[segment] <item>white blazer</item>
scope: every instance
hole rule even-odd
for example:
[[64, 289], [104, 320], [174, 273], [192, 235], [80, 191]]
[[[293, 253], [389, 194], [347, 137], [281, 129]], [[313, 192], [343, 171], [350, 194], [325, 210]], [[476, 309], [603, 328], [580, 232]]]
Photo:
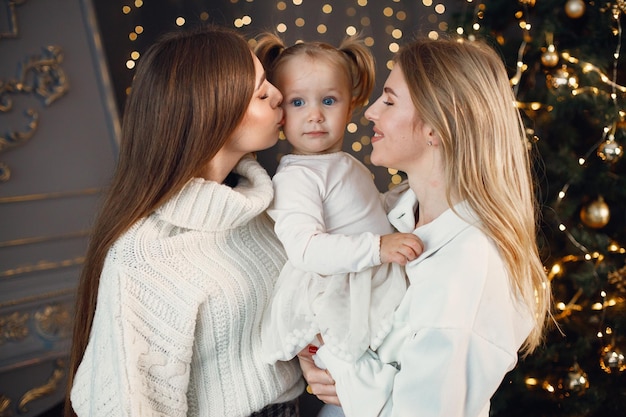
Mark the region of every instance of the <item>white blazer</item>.
[[463, 202], [446, 211], [433, 221], [416, 229], [414, 216], [417, 200], [413, 192], [408, 189], [388, 215], [390, 220], [400, 232], [413, 232], [424, 241], [425, 252], [405, 267], [411, 285], [394, 315], [393, 329], [376, 352], [369, 350], [355, 365], [341, 360], [323, 346], [316, 352], [335, 380], [338, 396], [347, 417], [389, 416], [398, 417], [488, 417], [491, 398], [506, 374], [517, 364], [517, 352], [533, 327], [534, 321], [529, 311], [512, 289], [504, 263], [494, 243], [477, 227], [479, 220], [470, 207]]

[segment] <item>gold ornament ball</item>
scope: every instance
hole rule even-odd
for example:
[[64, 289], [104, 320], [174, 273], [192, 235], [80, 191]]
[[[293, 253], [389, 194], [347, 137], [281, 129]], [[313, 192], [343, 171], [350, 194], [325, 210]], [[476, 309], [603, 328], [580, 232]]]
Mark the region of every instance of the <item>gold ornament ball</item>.
[[548, 50], [543, 53], [541, 57], [541, 61], [543, 65], [550, 68], [554, 67], [558, 64], [559, 60], [559, 56], [556, 51], [552, 50]]
[[580, 212], [581, 221], [587, 226], [593, 228], [601, 228], [607, 225], [610, 219], [610, 211], [609, 207], [601, 196], [598, 199], [583, 207]]
[[546, 75], [546, 83], [548, 87], [556, 90], [566, 88], [578, 88], [578, 79], [572, 70], [565, 65], [560, 66], [562, 67], [556, 69], [550, 73]]
[[572, 394], [583, 395], [589, 387], [589, 383], [587, 375], [580, 367], [578, 363], [575, 363], [568, 371], [565, 377], [560, 381], [563, 386], [564, 392]]
[[623, 153], [623, 149], [621, 145], [614, 140], [607, 140], [598, 147], [597, 154], [602, 160], [610, 163], [614, 163], [618, 161], [622, 157]]
[[600, 365], [603, 370], [608, 374], [615, 373], [620, 373], [626, 370], [626, 359], [624, 355], [620, 349], [612, 345], [608, 345], [602, 349], [600, 360]]
[[626, 0], [617, 0], [616, 2], [618, 7], [621, 11], [622, 12], [626, 13]]
[[583, 16], [585, 12], [586, 6], [583, 0], [568, 0], [565, 6], [565, 11], [568, 17], [575, 19], [579, 18]]

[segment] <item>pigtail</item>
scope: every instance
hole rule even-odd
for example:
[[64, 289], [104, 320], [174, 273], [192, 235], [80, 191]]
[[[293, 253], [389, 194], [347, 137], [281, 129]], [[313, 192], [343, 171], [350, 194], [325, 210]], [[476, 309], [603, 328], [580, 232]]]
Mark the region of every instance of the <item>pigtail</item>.
[[271, 32], [265, 32], [256, 37], [257, 43], [253, 51], [267, 72], [269, 81], [274, 83], [275, 71], [282, 61], [296, 55], [305, 54], [311, 57], [326, 56], [336, 60], [337, 65], [344, 67], [347, 75], [352, 81], [351, 89], [353, 102], [352, 110], [359, 110], [366, 105], [373, 90], [375, 82], [375, 60], [370, 50], [358, 36], [351, 36], [344, 39], [338, 48], [324, 42], [300, 42], [288, 47], [279, 36]]
[[369, 48], [356, 36], [352, 36], [344, 39], [338, 48], [348, 59], [351, 64], [350, 67], [353, 84], [352, 88], [354, 104], [354, 109], [358, 110], [366, 105], [373, 90], [375, 82], [375, 60]]
[[273, 33], [269, 32], [265, 32], [257, 37], [257, 43], [253, 51], [265, 69], [268, 74], [268, 78], [271, 80], [271, 74], [276, 62], [286, 48], [286, 47], [282, 39]]

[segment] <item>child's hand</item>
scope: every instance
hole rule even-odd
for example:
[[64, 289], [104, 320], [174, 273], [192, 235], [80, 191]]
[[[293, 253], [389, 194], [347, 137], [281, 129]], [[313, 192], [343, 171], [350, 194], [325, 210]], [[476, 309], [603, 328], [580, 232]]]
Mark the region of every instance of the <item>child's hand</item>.
[[381, 236], [380, 251], [381, 263], [395, 263], [403, 265], [417, 258], [423, 251], [423, 244], [420, 238], [413, 234], [409, 233], [395, 233]]

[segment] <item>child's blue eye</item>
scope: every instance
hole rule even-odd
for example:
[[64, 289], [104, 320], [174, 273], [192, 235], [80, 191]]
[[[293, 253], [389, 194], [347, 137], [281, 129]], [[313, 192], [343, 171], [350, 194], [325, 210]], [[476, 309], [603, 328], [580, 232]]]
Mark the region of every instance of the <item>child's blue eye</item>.
[[330, 105], [334, 104], [336, 100], [334, 98], [330, 97], [327, 97], [322, 100], [322, 101], [324, 105]]
[[304, 101], [301, 99], [293, 99], [292, 102], [293, 106], [298, 107], [304, 105]]

